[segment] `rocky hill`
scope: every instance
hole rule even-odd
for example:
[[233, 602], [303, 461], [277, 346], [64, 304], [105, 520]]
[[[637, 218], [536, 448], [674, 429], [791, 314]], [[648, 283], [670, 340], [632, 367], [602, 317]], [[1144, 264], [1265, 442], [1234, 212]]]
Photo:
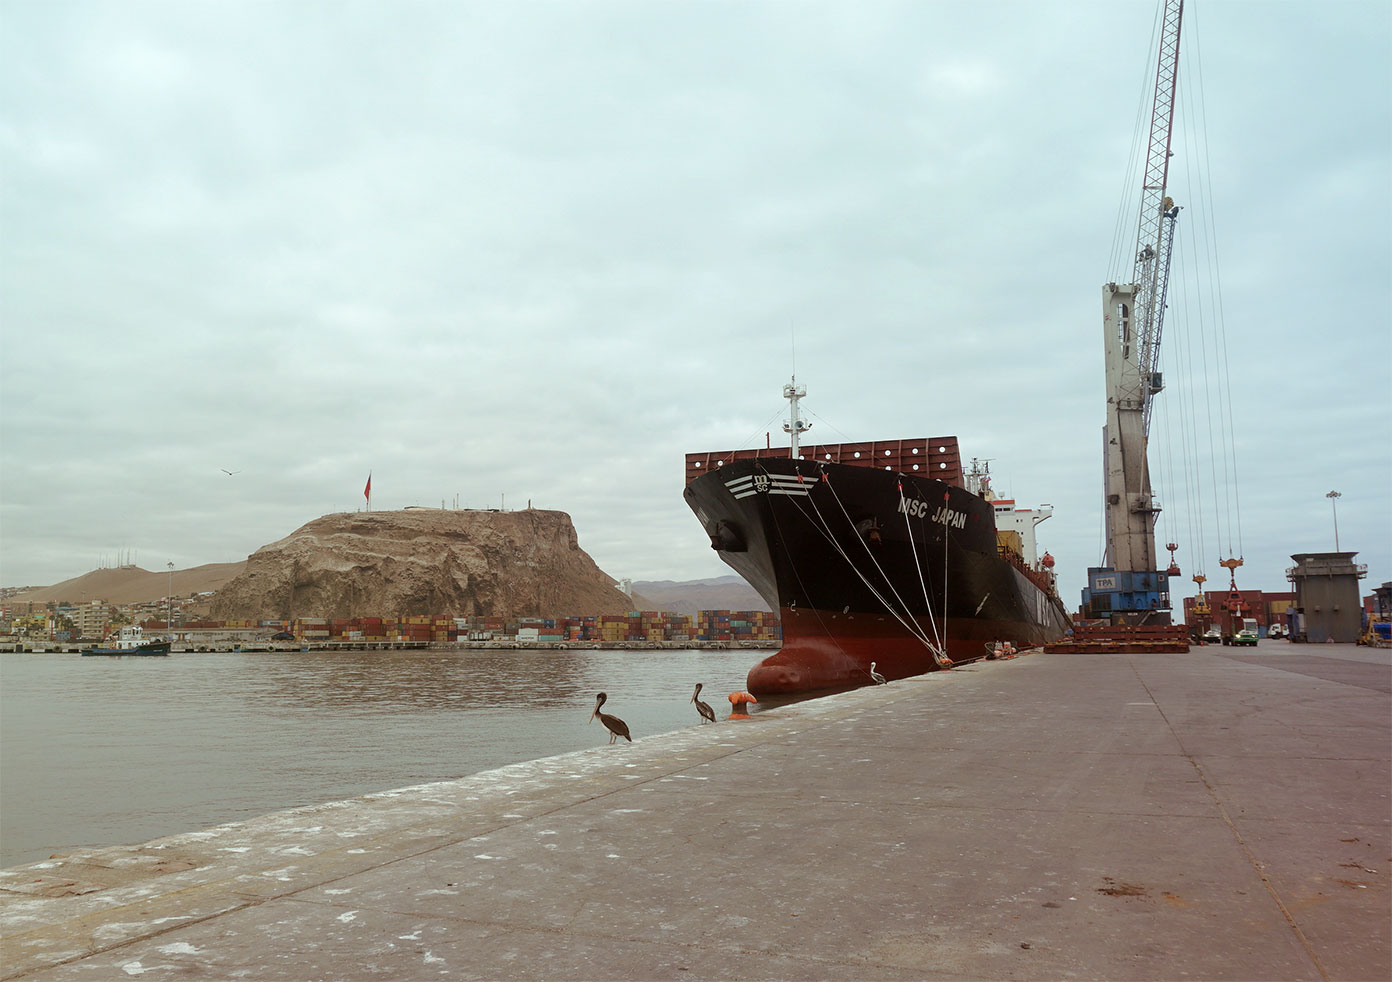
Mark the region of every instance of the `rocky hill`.
[[530, 509], [510, 512], [411, 508], [399, 511], [332, 514], [310, 522], [283, 539], [262, 547], [249, 557], [245, 571], [220, 589], [213, 601], [212, 616], [219, 619], [247, 618], [401, 616], [428, 614], [485, 615], [506, 617], [616, 614], [628, 611], [631, 602], [580, 547], [570, 516], [560, 511]]

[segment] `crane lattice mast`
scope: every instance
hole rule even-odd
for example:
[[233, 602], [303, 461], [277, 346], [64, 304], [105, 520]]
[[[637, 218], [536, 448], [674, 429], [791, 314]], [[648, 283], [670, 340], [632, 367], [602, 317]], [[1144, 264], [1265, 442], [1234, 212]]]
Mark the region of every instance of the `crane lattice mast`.
[[1118, 573], [1148, 574], [1118, 578], [1120, 598], [1112, 604], [1114, 613], [1125, 612], [1128, 620], [1149, 620], [1150, 612], [1169, 608], [1168, 593], [1159, 569], [1153, 529], [1159, 508], [1154, 502], [1147, 461], [1147, 440], [1151, 401], [1162, 387], [1158, 364], [1170, 256], [1178, 210], [1166, 193], [1179, 64], [1179, 45], [1183, 0], [1165, 0], [1138, 224], [1133, 281], [1125, 284], [1109, 283], [1103, 287], [1107, 412], [1104, 445], [1106, 502], [1107, 566]]

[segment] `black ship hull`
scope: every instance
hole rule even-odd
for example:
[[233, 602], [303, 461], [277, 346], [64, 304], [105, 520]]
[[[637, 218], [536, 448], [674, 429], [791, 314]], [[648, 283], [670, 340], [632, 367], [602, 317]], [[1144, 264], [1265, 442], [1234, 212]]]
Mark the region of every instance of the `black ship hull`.
[[992, 644], [1009, 641], [1018, 648], [1040, 645], [1064, 636], [1070, 621], [1046, 574], [999, 549], [992, 503], [955, 482], [867, 466], [769, 456], [725, 461], [689, 481], [684, 494], [723, 560], [755, 587], [782, 619], [783, 648], [749, 672], [748, 688], [757, 697], [869, 684], [871, 667], [891, 681], [984, 657]]

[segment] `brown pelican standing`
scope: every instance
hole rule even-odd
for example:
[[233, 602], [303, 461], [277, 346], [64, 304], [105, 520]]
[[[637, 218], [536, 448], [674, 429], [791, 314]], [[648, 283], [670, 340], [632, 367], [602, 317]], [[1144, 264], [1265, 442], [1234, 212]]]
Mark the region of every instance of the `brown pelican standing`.
[[875, 670], [876, 666], [876, 662], [871, 662], [869, 672], [870, 676], [875, 684], [886, 684], [886, 678]]
[[702, 683], [697, 683], [691, 701], [695, 704], [699, 714], [703, 719], [703, 724], [708, 721], [711, 722], [716, 722], [715, 714], [711, 706], [704, 702], [699, 700], [698, 697], [702, 687]]
[[596, 715], [610, 733], [610, 744], [615, 743], [617, 737], [621, 736], [626, 740], [632, 742], [627, 723], [615, 716], [601, 712], [600, 707], [606, 702], [607, 694], [601, 691], [597, 696], [596, 704], [589, 721], [593, 721]]

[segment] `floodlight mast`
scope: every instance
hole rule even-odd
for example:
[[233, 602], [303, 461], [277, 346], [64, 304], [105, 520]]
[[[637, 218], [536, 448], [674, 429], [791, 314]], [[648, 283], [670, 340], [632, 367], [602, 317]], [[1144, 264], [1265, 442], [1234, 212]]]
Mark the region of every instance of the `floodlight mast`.
[[1161, 331], [1175, 223], [1179, 209], [1165, 193], [1167, 181], [1179, 63], [1178, 59], [1183, 0], [1164, 0], [1157, 68], [1137, 234], [1133, 283], [1107, 283], [1103, 288], [1107, 420], [1104, 435], [1106, 565], [1116, 571], [1155, 574], [1155, 582], [1135, 587], [1136, 593], [1156, 593], [1155, 603], [1138, 603], [1139, 597], [1119, 606], [1128, 611], [1169, 608], [1168, 591], [1159, 589], [1154, 527], [1160, 509], [1154, 502], [1147, 461], [1147, 439], [1152, 398], [1163, 388], [1158, 366]]

